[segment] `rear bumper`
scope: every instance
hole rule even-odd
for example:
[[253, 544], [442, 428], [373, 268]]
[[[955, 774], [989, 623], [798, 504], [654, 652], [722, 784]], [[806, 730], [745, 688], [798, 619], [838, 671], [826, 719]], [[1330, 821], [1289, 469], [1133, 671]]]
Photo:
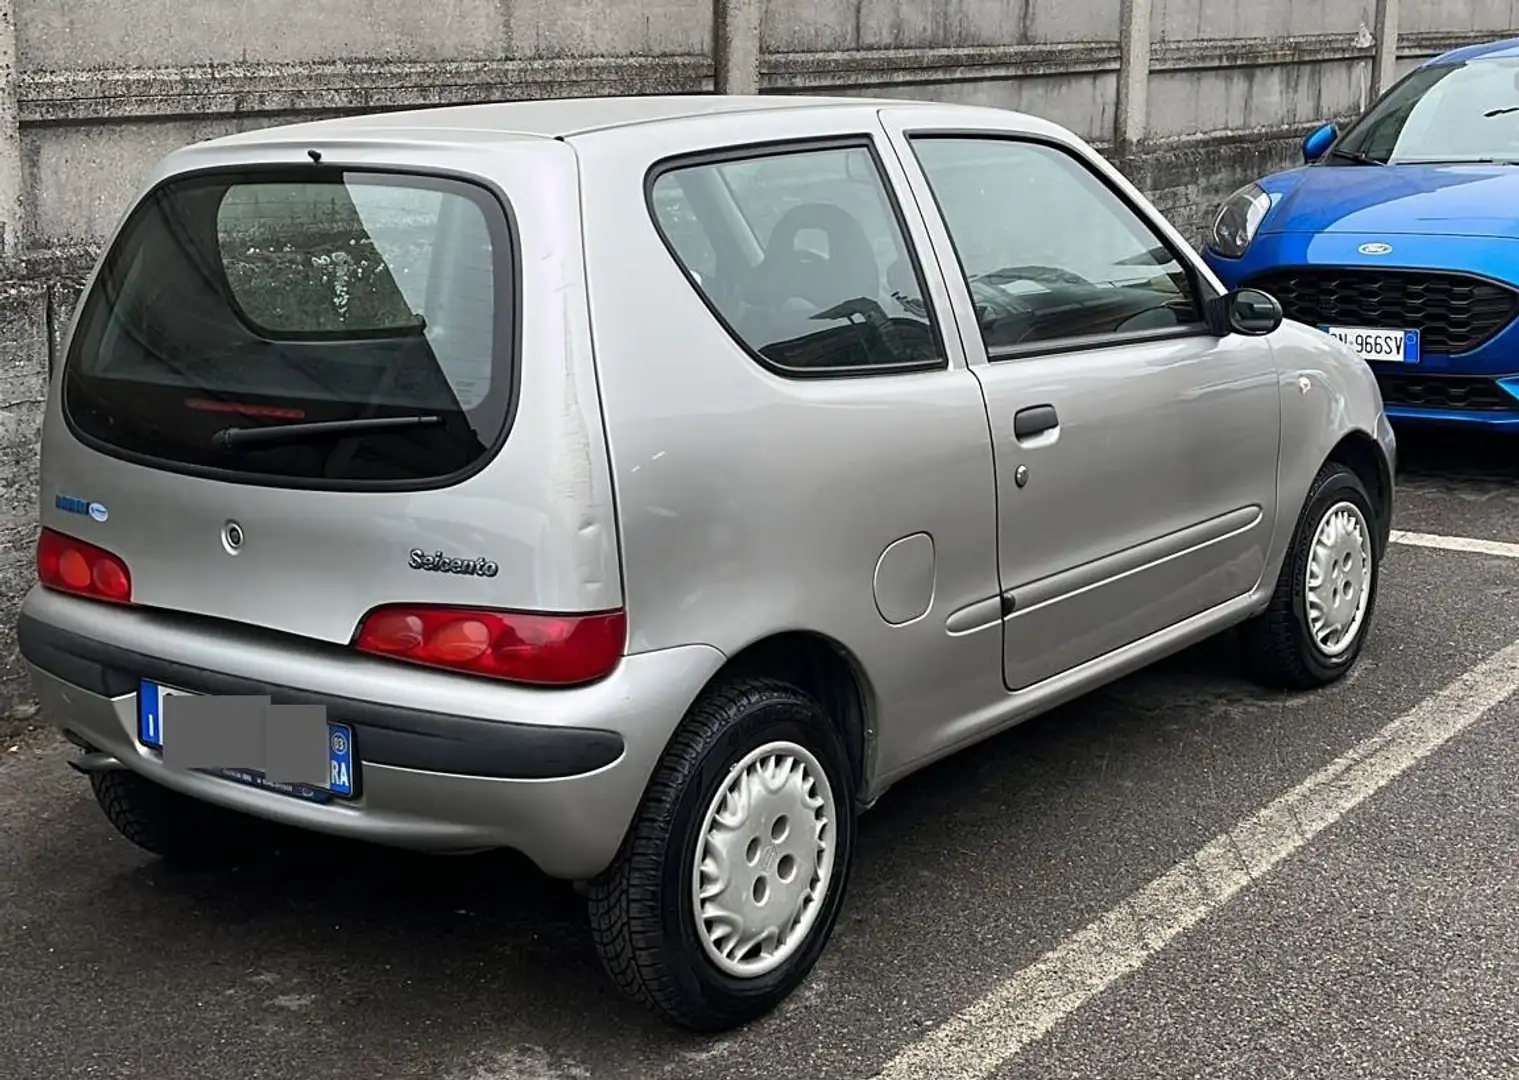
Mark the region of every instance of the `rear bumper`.
[[[520, 850], [552, 876], [575, 879], [592, 877], [611, 862], [641, 798], [649, 776], [687, 706], [724, 660], [716, 649], [694, 646], [627, 657], [611, 677], [593, 686], [561, 691], [537, 691], [421, 669], [260, 632], [76, 600], [36, 588], [26, 599], [18, 626], [21, 650], [46, 717], [73, 737], [141, 775], [189, 796], [283, 824], [380, 843], [426, 850], [461, 851], [503, 847]], [[361, 778], [358, 798], [319, 805], [204, 774], [170, 769], [137, 739], [137, 685], [142, 677], [200, 693], [266, 695], [276, 704], [322, 704], [330, 719], [352, 725]]]
[[553, 780], [593, 772], [612, 765], [623, 756], [626, 741], [619, 732], [577, 727], [551, 727], [399, 708], [381, 702], [360, 700], [243, 677], [145, 654], [55, 626], [23, 611], [18, 627], [19, 650], [31, 666], [98, 698], [117, 699], [136, 694], [140, 678], [204, 694], [268, 696], [275, 703], [323, 704], [329, 719], [352, 725], [366, 764], [492, 779]]

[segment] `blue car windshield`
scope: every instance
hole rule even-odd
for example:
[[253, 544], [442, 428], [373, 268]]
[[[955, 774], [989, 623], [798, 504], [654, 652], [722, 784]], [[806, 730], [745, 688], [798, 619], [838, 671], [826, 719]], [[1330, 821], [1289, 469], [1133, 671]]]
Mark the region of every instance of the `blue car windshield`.
[[1404, 78], [1339, 140], [1323, 163], [1337, 165], [1444, 163], [1459, 162], [1519, 164], [1519, 59], [1497, 58], [1419, 68]]

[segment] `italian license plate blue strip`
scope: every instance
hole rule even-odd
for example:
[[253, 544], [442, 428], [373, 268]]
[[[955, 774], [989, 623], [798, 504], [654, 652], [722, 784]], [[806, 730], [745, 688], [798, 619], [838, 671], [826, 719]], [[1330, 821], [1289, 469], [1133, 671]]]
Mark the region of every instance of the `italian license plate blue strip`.
[[161, 751], [163, 734], [162, 715], [162, 701], [164, 694], [163, 688], [144, 679], [140, 684], [138, 698], [138, 739], [143, 746]]
[[[257, 768], [227, 768], [203, 771], [226, 779], [310, 801], [329, 801], [332, 797], [353, 798], [357, 790], [357, 771], [353, 745], [353, 733], [349, 725], [328, 721], [328, 784], [323, 788], [267, 780]], [[165, 698], [185, 692], [141, 679], [138, 697], [138, 740], [145, 747], [159, 751], [163, 749], [163, 708]]]
[[328, 729], [330, 775], [328, 789], [334, 795], [349, 799], [355, 792], [354, 777], [352, 731], [345, 725], [329, 722]]

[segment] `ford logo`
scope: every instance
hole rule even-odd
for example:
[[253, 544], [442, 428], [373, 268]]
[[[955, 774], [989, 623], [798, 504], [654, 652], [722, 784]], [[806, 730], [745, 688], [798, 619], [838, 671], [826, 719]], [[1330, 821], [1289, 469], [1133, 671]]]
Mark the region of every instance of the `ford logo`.
[[1379, 242], [1371, 242], [1360, 245], [1358, 249], [1360, 254], [1370, 256], [1376, 256], [1385, 255], [1391, 253], [1392, 249], [1390, 244]]

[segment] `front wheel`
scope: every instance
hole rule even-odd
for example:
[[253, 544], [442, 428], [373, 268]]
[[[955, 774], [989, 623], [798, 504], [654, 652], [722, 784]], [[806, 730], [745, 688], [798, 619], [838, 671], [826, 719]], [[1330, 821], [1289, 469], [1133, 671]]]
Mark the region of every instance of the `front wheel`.
[[1268, 610], [1247, 624], [1244, 642], [1252, 668], [1259, 680], [1274, 687], [1302, 690], [1326, 685], [1342, 678], [1358, 658], [1373, 618], [1380, 575], [1380, 556], [1374, 514], [1366, 488], [1357, 475], [1342, 464], [1330, 463], [1322, 469], [1310, 488]]
[[591, 923], [598, 951], [609, 974], [623, 990], [679, 1025], [707, 1033], [738, 1026], [773, 1009], [806, 977], [822, 953], [839, 913], [852, 856], [855, 826], [846, 754], [835, 729], [817, 703], [794, 687], [768, 679], [744, 679], [717, 688], [693, 706], [659, 765], [618, 860], [589, 889]]

